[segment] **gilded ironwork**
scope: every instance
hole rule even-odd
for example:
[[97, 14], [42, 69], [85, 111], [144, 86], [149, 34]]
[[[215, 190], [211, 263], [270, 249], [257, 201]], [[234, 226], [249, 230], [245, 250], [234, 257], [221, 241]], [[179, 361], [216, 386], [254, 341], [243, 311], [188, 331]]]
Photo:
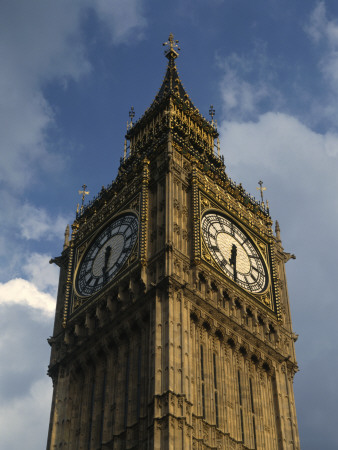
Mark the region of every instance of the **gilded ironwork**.
[[69, 301], [71, 292], [72, 284], [73, 259], [74, 255], [74, 243], [73, 239], [71, 239], [69, 248], [70, 248], [69, 254], [68, 265], [65, 288], [65, 294], [63, 310], [63, 317], [62, 324], [64, 328], [66, 327], [69, 311]]
[[77, 214], [80, 211], [82, 213], [84, 208], [84, 204], [85, 196], [90, 194], [90, 192], [88, 191], [86, 191], [87, 186], [85, 184], [81, 187], [83, 188], [82, 192], [80, 189], [78, 192], [82, 197], [81, 198], [81, 206], [79, 211], [79, 205], [77, 205]]
[[80, 264], [78, 272], [76, 276], [76, 290], [80, 296], [88, 297], [94, 294], [105, 286], [115, 277], [123, 267], [130, 255], [136, 242], [138, 234], [138, 220], [135, 214], [128, 213], [116, 218], [106, 227], [100, 233], [91, 244]]
[[255, 188], [259, 191], [260, 191], [261, 201], [263, 204], [264, 200], [263, 197], [263, 193], [266, 189], [266, 187], [263, 187], [263, 181], [260, 180], [258, 183], [259, 185], [259, 187]]
[[268, 273], [265, 262], [249, 236], [242, 230], [228, 217], [217, 212], [211, 211], [203, 215], [201, 222], [201, 226], [203, 237], [206, 242], [210, 252], [224, 273], [242, 287], [252, 293], [259, 293], [265, 291], [268, 285]]
[[149, 160], [145, 159], [143, 162], [142, 185], [141, 190], [141, 208], [140, 231], [140, 260], [142, 265], [146, 265], [147, 261], [147, 240], [148, 218], [148, 195], [149, 173]]
[[194, 263], [199, 265], [201, 255], [200, 254], [200, 226], [199, 222], [200, 218], [199, 203], [199, 197], [197, 179], [197, 170], [196, 166], [195, 161], [192, 161], [192, 192], [193, 214], [193, 237], [194, 259]]
[[174, 59], [178, 57], [178, 52], [180, 49], [178, 46], [179, 41], [174, 39], [173, 35], [171, 32], [170, 34], [167, 42], [163, 43], [164, 44], [162, 45], [167, 47], [165, 51], [165, 56], [169, 59], [173, 58]]

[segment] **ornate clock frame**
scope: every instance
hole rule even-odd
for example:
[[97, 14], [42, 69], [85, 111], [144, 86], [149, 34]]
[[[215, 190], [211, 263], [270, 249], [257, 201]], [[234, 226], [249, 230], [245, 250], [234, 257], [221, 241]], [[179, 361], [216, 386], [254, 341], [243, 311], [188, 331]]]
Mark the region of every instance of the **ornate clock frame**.
[[[73, 232], [70, 244], [63, 316], [63, 326], [65, 327], [68, 320], [74, 320], [84, 307], [89, 307], [94, 303], [99, 302], [110, 290], [114, 290], [125, 275], [131, 271], [139, 271], [141, 277], [142, 269], [146, 262], [147, 240], [148, 205], [149, 165], [149, 160], [145, 157], [141, 162], [142, 169], [141, 174], [132, 180], [128, 180], [122, 176], [116, 184], [117, 192], [120, 187], [118, 195], [108, 196], [108, 191], [105, 199], [105, 192], [99, 193], [103, 205], [98, 205], [99, 213], [88, 207], [89, 214], [83, 213], [72, 225]], [[114, 279], [93, 295], [87, 297], [79, 296], [74, 287], [76, 281], [77, 271], [83, 255], [95, 238], [115, 218], [129, 212], [137, 215], [139, 223], [138, 236], [136, 243], [129, 257]]]
[[[194, 250], [194, 258], [195, 264], [204, 264], [208, 267], [215, 269], [221, 278], [226, 278], [234, 290], [240, 294], [244, 292], [249, 299], [254, 302], [259, 302], [267, 312], [271, 313], [281, 321], [281, 310], [277, 275], [275, 259], [275, 247], [273, 244], [273, 238], [271, 230], [271, 218], [260, 217], [254, 212], [249, 211], [247, 205], [242, 206], [240, 202], [236, 201], [231, 194], [218, 185], [208, 177], [204, 175], [201, 181], [201, 175], [197, 175], [197, 171], [193, 169], [192, 184], [193, 212]], [[245, 290], [232, 280], [226, 276], [219, 266], [214, 260], [204, 241], [201, 231], [201, 222], [204, 214], [211, 210], [216, 211], [229, 217], [235, 224], [237, 223], [250, 237], [265, 259], [269, 280], [269, 284], [266, 290], [261, 293], [252, 293]], [[230, 190], [231, 186], [229, 182]]]

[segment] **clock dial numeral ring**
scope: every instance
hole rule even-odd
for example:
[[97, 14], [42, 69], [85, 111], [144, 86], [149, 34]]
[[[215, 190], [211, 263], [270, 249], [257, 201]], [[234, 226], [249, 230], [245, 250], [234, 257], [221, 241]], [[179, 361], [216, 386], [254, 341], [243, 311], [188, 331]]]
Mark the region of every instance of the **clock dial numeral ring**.
[[80, 296], [89, 296], [95, 294], [114, 278], [125, 263], [129, 257], [136, 242], [138, 234], [138, 220], [135, 214], [126, 214], [114, 220], [98, 235], [90, 245], [79, 266], [76, 278], [76, 289]]
[[215, 261], [226, 275], [243, 288], [253, 293], [261, 293], [267, 288], [268, 282], [268, 272], [263, 258], [250, 237], [229, 218], [224, 215], [212, 212], [204, 215], [201, 222], [202, 233], [205, 243]]

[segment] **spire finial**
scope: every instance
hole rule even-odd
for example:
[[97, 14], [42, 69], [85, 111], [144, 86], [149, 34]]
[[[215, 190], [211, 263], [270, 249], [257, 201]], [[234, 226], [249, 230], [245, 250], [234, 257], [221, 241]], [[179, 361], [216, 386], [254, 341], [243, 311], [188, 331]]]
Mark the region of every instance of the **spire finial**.
[[[84, 207], [84, 203], [85, 197], [87, 194], [88, 196], [90, 192], [88, 191], [86, 191], [87, 185], [84, 184], [82, 187], [83, 188], [82, 192], [81, 190], [78, 191], [79, 195], [82, 195], [82, 202], [80, 210], [81, 215], [82, 214]], [[77, 209], [77, 214], [78, 212], [78, 207]]]
[[127, 131], [133, 127], [133, 118], [135, 117], [135, 113], [134, 108], [132, 105], [131, 108], [129, 112], [130, 121], [131, 122], [127, 121]]
[[266, 189], [266, 187], [263, 187], [263, 181], [260, 180], [258, 183], [259, 185], [259, 187], [255, 188], [259, 191], [260, 191], [261, 196], [261, 200], [262, 204], [264, 202], [263, 195], [263, 191], [267, 190]]
[[277, 242], [281, 242], [280, 229], [279, 223], [276, 219], [275, 224], [275, 232], [277, 240]]
[[168, 40], [168, 41], [163, 43], [163, 46], [167, 46], [166, 50], [164, 52], [165, 56], [170, 60], [168, 61], [172, 61], [178, 57], [179, 55], [178, 51], [180, 51], [180, 49], [178, 46], [179, 41], [178, 40], [174, 40], [174, 37], [172, 33], [170, 33]]
[[209, 114], [211, 117], [211, 124], [214, 125], [214, 122], [215, 110], [213, 106], [214, 105], [210, 105]]

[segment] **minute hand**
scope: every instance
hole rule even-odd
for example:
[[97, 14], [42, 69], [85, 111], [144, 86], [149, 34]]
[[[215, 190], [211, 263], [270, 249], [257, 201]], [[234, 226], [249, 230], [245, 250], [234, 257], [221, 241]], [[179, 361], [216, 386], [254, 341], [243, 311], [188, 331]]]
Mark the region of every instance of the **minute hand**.
[[231, 252], [231, 256], [229, 261], [231, 266], [233, 267], [234, 273], [234, 280], [236, 283], [237, 279], [236, 261], [237, 255], [237, 248], [235, 244], [233, 244], [232, 247]]
[[111, 253], [111, 247], [109, 246], [107, 246], [105, 250], [105, 262], [103, 267], [102, 268], [103, 275], [105, 278], [106, 274], [108, 265], [109, 258]]

